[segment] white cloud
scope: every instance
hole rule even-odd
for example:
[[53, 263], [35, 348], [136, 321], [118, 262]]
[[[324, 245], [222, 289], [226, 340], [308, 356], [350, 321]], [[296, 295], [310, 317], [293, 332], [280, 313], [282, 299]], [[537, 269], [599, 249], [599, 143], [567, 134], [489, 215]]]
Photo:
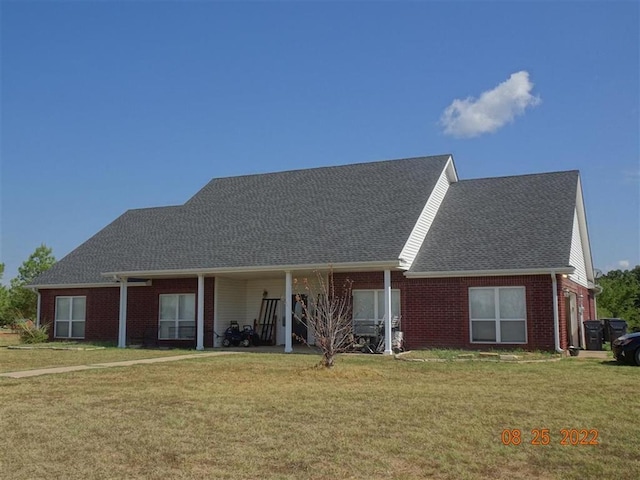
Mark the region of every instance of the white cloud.
[[522, 115], [527, 107], [534, 107], [541, 102], [540, 98], [531, 94], [534, 85], [529, 79], [529, 72], [521, 71], [512, 74], [509, 78], [491, 90], [483, 92], [478, 99], [470, 97], [463, 100], [455, 99], [445, 110], [440, 119], [440, 123], [444, 128], [444, 133], [450, 135], [458, 137], [474, 137], [486, 133], [494, 132], [509, 122], [513, 121], [516, 116]]
[[627, 260], [622, 260], [618, 261], [618, 266], [622, 269], [628, 269], [630, 265], [630, 262]]

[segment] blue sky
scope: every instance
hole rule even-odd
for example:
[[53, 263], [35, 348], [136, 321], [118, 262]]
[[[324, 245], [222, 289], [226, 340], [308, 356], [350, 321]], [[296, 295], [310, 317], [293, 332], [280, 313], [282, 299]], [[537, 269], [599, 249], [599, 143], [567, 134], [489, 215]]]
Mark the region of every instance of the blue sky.
[[605, 270], [640, 264], [639, 11], [638, 2], [258, 2], [30, 2], [4, 1], [0, 4], [1, 58], [1, 262], [6, 262], [5, 283], [40, 242], [48, 244], [59, 259], [128, 209], [183, 203], [211, 178], [236, 175], [446, 153], [453, 153], [460, 177], [465, 179], [575, 169], [581, 170], [595, 268]]

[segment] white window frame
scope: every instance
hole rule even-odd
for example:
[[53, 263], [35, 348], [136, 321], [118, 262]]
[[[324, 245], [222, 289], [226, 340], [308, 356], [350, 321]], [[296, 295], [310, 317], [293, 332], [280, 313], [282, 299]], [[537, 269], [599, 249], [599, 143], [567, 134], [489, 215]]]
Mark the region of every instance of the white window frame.
[[[527, 307], [526, 290], [525, 286], [503, 286], [501, 287], [469, 287], [468, 292], [469, 324], [469, 335], [470, 343], [477, 344], [514, 344], [523, 345], [528, 343]], [[524, 318], [517, 318], [501, 319], [500, 314], [499, 291], [503, 289], [519, 289], [523, 291], [524, 305]], [[471, 305], [471, 291], [490, 290], [494, 291], [494, 300], [495, 310], [493, 319], [487, 318], [472, 318]], [[518, 342], [510, 341], [502, 342], [501, 337], [500, 322], [524, 322], [524, 342]], [[477, 341], [473, 340], [473, 321], [490, 321], [493, 320], [495, 324], [496, 341]]]
[[[86, 335], [86, 311], [87, 307], [86, 296], [56, 296], [55, 299], [54, 324], [54, 338], [75, 339], [84, 339]], [[84, 318], [81, 320], [73, 320], [73, 299], [84, 298], [85, 305]], [[59, 299], [69, 299], [69, 307], [68, 316], [63, 319], [58, 319], [58, 315], [59, 311], [58, 302]], [[74, 323], [84, 323], [85, 327], [85, 335], [78, 337], [73, 337], [72, 335]], [[58, 322], [64, 322], [69, 324], [68, 329], [68, 336], [59, 336], [58, 331]]]
[[[159, 310], [158, 313], [158, 340], [195, 340], [196, 316], [196, 295], [193, 293], [177, 293], [175, 294], [160, 294], [158, 301]], [[161, 319], [162, 311], [162, 297], [178, 297], [178, 301], [176, 304], [175, 318], [171, 319]], [[179, 307], [180, 297], [192, 297], [194, 304], [194, 317], [191, 319], [179, 318]], [[175, 336], [171, 337], [161, 337], [161, 330], [160, 326], [161, 322], [169, 322], [173, 320]], [[185, 322], [189, 322], [194, 324], [194, 335], [187, 337], [179, 337], [180, 329], [180, 324]]]
[[[373, 307], [374, 313], [374, 318], [355, 318], [355, 311], [353, 316], [354, 320], [374, 320], [377, 322], [384, 320], [385, 312], [378, 312], [379, 299], [379, 295], [384, 295], [384, 289], [352, 289], [352, 297], [355, 292], [374, 292], [374, 303]], [[397, 315], [392, 310], [392, 314], [395, 319], [396, 315], [399, 318], [401, 317], [401, 300], [400, 289], [392, 289], [392, 297], [396, 291], [398, 295], [398, 310]]]

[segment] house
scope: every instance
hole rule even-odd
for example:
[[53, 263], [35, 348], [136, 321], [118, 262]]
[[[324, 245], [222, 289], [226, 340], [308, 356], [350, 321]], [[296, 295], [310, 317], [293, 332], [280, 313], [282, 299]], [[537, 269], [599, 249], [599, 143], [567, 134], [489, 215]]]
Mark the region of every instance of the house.
[[272, 321], [273, 340], [288, 352], [292, 350], [292, 333], [297, 329], [291, 313], [295, 308], [294, 279], [332, 268], [336, 281], [351, 279], [355, 318], [382, 322], [400, 316], [407, 347], [510, 348], [561, 350], [584, 344], [583, 320], [596, 318], [594, 276], [579, 171], [571, 171], [493, 178], [459, 180], [451, 155], [434, 156], [214, 179], [182, 205], [129, 210], [34, 280], [33, 288], [38, 292], [38, 321], [52, 323], [51, 338], [117, 342], [121, 348], [141, 337], [163, 344], [201, 348], [219, 346], [219, 335], [234, 321], [241, 325]]

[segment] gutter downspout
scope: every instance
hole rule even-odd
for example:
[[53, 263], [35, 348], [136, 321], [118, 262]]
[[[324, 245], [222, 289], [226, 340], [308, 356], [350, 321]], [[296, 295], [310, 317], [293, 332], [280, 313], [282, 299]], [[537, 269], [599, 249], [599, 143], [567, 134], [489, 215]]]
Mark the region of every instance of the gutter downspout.
[[598, 316], [597, 307], [597, 296], [599, 296], [603, 291], [604, 290], [602, 286], [594, 283], [594, 287], [592, 289], [594, 293], [593, 297], [594, 303], [593, 305], [594, 307], [595, 320], [599, 320]]
[[40, 291], [36, 288], [37, 289], [34, 289], [37, 295], [37, 300], [36, 319], [36, 326], [39, 328], [41, 325], [41, 295]]
[[564, 353], [564, 350], [560, 347], [559, 324], [558, 294], [557, 287], [557, 280], [555, 272], [551, 272], [553, 295], [553, 301], [554, 323], [554, 335], [555, 349], [557, 353]]

